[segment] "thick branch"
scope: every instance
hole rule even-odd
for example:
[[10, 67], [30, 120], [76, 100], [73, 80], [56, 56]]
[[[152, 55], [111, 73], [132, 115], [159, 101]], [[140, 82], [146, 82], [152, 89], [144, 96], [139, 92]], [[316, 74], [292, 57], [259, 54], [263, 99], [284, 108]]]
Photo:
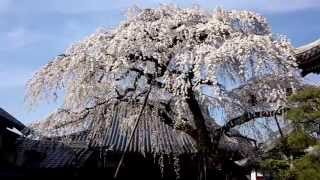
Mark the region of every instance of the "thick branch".
[[246, 112], [240, 116], [232, 119], [227, 122], [225, 126], [223, 126], [223, 130], [226, 132], [230, 130], [230, 129], [243, 124], [250, 121], [251, 120], [258, 118], [266, 117], [270, 117], [278, 115], [280, 115], [289, 109], [284, 109], [281, 111], [261, 111], [252, 113], [250, 112]]
[[231, 137], [236, 137], [241, 138], [254, 143], [255, 147], [257, 147], [257, 144], [256, 140], [248, 137], [240, 134], [241, 133], [237, 134], [227, 133], [229, 132], [225, 133], [226, 136]]

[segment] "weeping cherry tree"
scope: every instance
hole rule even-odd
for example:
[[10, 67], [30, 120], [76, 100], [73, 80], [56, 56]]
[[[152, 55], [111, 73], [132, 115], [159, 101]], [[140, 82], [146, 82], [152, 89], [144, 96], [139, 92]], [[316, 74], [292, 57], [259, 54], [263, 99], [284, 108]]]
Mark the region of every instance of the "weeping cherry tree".
[[[132, 8], [126, 21], [114, 29], [101, 29], [83, 40], [74, 44], [63, 54], [58, 56], [38, 71], [27, 84], [28, 89], [26, 99], [30, 106], [36, 106], [39, 102], [49, 99], [56, 99], [60, 94], [63, 98], [63, 105], [56, 111], [49, 115], [47, 119], [34, 125], [43, 136], [58, 136], [70, 134], [91, 128], [90, 124], [104, 121], [103, 126], [108, 127], [109, 112], [103, 107], [120, 102], [129, 102], [142, 105], [142, 111], [144, 106], [156, 106], [167, 118], [166, 124], [189, 135], [197, 142], [199, 150], [208, 151], [214, 147], [217, 134], [226, 133], [232, 128], [258, 118], [272, 116], [274, 111], [286, 104], [286, 93], [288, 89], [295, 89], [300, 82], [292, 44], [283, 36], [273, 34], [265, 18], [253, 12], [218, 9], [210, 12], [196, 8], [185, 9], [169, 6], [162, 6], [155, 9], [144, 9]], [[129, 118], [121, 122], [120, 126], [125, 129], [133, 129], [136, 121], [139, 117], [139, 110]], [[209, 111], [217, 111], [223, 115], [223, 125], [217, 125], [215, 116], [208, 117]]]

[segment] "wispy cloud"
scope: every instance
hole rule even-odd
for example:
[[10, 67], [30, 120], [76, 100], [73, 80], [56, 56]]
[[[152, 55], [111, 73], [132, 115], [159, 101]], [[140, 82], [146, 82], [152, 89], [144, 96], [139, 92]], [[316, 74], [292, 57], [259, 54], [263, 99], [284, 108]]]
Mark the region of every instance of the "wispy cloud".
[[3, 88], [4, 88], [23, 87], [30, 78], [34, 72], [34, 70], [27, 69], [20, 67], [10, 68], [6, 67], [8, 66], [0, 65], [0, 89]]
[[[0, 0], [0, 12], [33, 12], [31, 13], [40, 12], [55, 12], [68, 14], [73, 13], [85, 13], [97, 11], [101, 11], [118, 10], [125, 11], [129, 7], [136, 5], [142, 7], [149, 7], [156, 6], [162, 3], [165, 4], [176, 4], [182, 6], [189, 6], [193, 4], [197, 4], [203, 7], [208, 7], [213, 8], [217, 6], [221, 6], [226, 8], [239, 9], [245, 9], [256, 10], [264, 12], [281, 12], [294, 11], [303, 9], [314, 8], [320, 8], [319, 0], [248, 0], [119, 0], [115, 1], [109, 0], [58, 0], [47, 1], [39, 0], [21, 0], [17, 1], [11, 0]], [[36, 6], [38, 8], [33, 8]]]
[[28, 46], [48, 38], [48, 35], [39, 32], [35, 32], [31, 30], [29, 30], [23, 27], [18, 27], [9, 31], [0, 33], [0, 51], [13, 50], [14, 50]]
[[0, 3], [0, 12], [4, 12], [9, 10], [10, 4], [12, 1], [10, 0], [1, 0]]
[[194, 1], [190, 0], [178, 0], [174, 2], [178, 2], [187, 5], [192, 3], [201, 5], [203, 7], [208, 7], [213, 8], [219, 6], [230, 9], [244, 9], [253, 10], [265, 13], [286, 12], [294, 11], [312, 8], [320, 8], [320, 5], [319, 0], [254, 0], [219, 0], [198, 0]]
[[186, 0], [118, 0], [116, 4], [112, 1], [98, 0], [70, 0], [66, 1], [62, 0], [54, 1], [54, 4], [51, 5], [55, 10], [60, 11], [64, 13], [77, 13], [95, 11], [101, 11], [113, 9], [120, 9], [124, 10], [131, 6], [136, 5], [141, 7], [145, 7], [156, 6], [162, 3], [165, 4], [176, 4], [182, 6], [189, 6], [193, 4], [197, 4], [203, 7], [216, 8], [214, 7], [220, 6], [232, 9], [237, 8], [246, 9], [257, 10], [265, 12], [281, 12], [294, 11], [303, 9], [314, 8], [320, 8], [319, 0], [255, 0], [257, 1], [249, 0]]
[[[260, 9], [261, 11], [268, 12], [287, 12], [300, 10], [314, 8], [320, 8], [320, 5], [319, 0], [274, 0], [270, 0], [256, 1], [253, 4], [251, 0], [246, 0], [248, 4], [251, 3], [253, 8], [256, 9]], [[247, 6], [251, 7], [250, 5]]]
[[3, 42], [6, 42], [6, 46], [9, 48], [18, 48], [23, 47], [29, 43], [32, 43], [33, 39], [28, 36], [28, 32], [23, 28], [18, 28], [11, 31], [7, 32], [6, 36], [4, 37], [5, 41]]

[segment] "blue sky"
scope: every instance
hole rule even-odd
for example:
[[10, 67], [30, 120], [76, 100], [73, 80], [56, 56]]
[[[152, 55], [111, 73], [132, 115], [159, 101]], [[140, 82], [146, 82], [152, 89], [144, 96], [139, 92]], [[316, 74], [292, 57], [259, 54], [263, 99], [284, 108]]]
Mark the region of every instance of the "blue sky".
[[[119, 22], [125, 19], [125, 13], [128, 8], [136, 5], [143, 8], [148, 7], [154, 7], [160, 4], [175, 4], [181, 7], [189, 7], [196, 4], [203, 8], [209, 9], [213, 9], [218, 6], [229, 9], [239, 9], [252, 10], [266, 16], [274, 32], [287, 35], [296, 47], [320, 38], [320, 0], [261, 0], [257, 1], [251, 0], [178, 0], [167, 0], [161, 1], [149, 0], [114, 0], [114, 1], [102, 0], [0, 0], [0, 106], [25, 123], [44, 118], [48, 113], [55, 108], [56, 104], [54, 103], [49, 104], [43, 103], [35, 110], [29, 112], [24, 104], [25, 83], [32, 75], [35, 71], [45, 64], [56, 55], [61, 54], [70, 44], [83, 38], [93, 32], [100, 27], [107, 27], [111, 28], [117, 26]], [[318, 77], [310, 77], [310, 81], [317, 83]]]

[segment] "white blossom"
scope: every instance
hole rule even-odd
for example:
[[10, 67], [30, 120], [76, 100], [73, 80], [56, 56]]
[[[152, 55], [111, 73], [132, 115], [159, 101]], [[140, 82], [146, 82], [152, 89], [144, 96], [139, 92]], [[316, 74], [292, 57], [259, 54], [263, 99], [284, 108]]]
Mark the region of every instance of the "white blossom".
[[[200, 98], [204, 97], [209, 99], [208, 104], [223, 110], [227, 117], [233, 117], [247, 110], [258, 109], [273, 109], [280, 105], [285, 103], [285, 89], [297, 86], [299, 81], [293, 49], [289, 41], [285, 37], [273, 35], [265, 18], [253, 12], [218, 9], [212, 12], [204, 11], [198, 8], [185, 9], [169, 6], [162, 6], [155, 9], [132, 9], [127, 20], [114, 30], [100, 30], [81, 41], [71, 46], [63, 55], [59, 56], [38, 71], [28, 83], [27, 100], [32, 105], [36, 105], [39, 101], [49, 98], [55, 97], [58, 91], [63, 89], [64, 99], [63, 109], [67, 109], [74, 113], [82, 112], [89, 107], [95, 107], [99, 102], [117, 98], [136, 99], [141, 99], [149, 84], [148, 77], [159, 84], [153, 87], [150, 97], [150, 102], [168, 101], [171, 99], [177, 102], [185, 101], [190, 87]], [[183, 102], [178, 107], [174, 105], [177, 119], [183, 119], [189, 113]], [[251, 94], [255, 95], [258, 101], [254, 108], [248, 103], [248, 99]], [[55, 118], [56, 123], [62, 123], [60, 119], [72, 122], [74, 118]], [[205, 86], [209, 86], [205, 93], [200, 89]], [[90, 120], [95, 121], [93, 114]], [[191, 81], [187, 79], [192, 75]]]

